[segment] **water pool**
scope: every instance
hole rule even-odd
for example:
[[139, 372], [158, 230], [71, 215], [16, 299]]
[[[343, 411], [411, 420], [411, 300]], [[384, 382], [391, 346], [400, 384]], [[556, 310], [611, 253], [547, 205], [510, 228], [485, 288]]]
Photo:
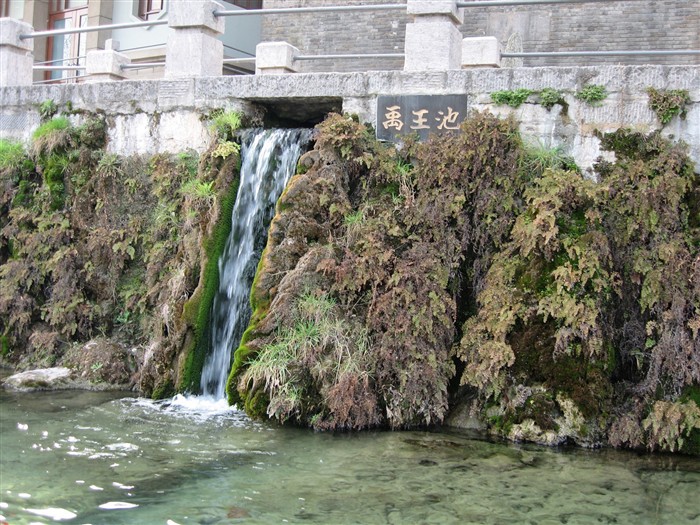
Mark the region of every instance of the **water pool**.
[[0, 390], [0, 519], [12, 525], [36, 523], [115, 524], [263, 524], [286, 523], [333, 524], [674, 524], [700, 524], [700, 458], [642, 454], [609, 450], [552, 449], [492, 442], [477, 435], [447, 430], [428, 432], [373, 432], [333, 435], [251, 421], [242, 413], [221, 406], [204, 410], [198, 403], [156, 403], [115, 393], [73, 392], [13, 393]]

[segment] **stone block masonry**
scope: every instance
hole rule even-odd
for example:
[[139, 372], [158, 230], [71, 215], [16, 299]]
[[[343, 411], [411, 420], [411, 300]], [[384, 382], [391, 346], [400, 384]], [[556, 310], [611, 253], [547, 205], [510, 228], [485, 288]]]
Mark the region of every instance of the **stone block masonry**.
[[[700, 0], [616, 0], [608, 3], [592, 3], [480, 8], [466, 8], [460, 31], [464, 37], [495, 36], [507, 51], [557, 51], [681, 49], [700, 49]], [[263, 17], [262, 41], [286, 41], [297, 47], [302, 54], [383, 53], [403, 53], [405, 29], [409, 17], [403, 10], [365, 13], [276, 15]], [[700, 56], [619, 57], [581, 58], [571, 57], [549, 58], [528, 58], [516, 63], [530, 66], [547, 65], [564, 66], [606, 64], [700, 64]], [[401, 69], [401, 60], [364, 59], [355, 61], [325, 60], [302, 63], [300, 71], [359, 71]], [[265, 0], [264, 8], [340, 5], [363, 5], [381, 3], [406, 4], [403, 0]]]
[[[122, 155], [180, 152], [190, 148], [202, 152], [212, 140], [205, 115], [224, 107], [257, 115], [264, 109], [295, 107], [301, 118], [335, 100], [344, 112], [357, 113], [362, 120], [376, 125], [377, 97], [381, 95], [468, 95], [470, 109], [515, 117], [525, 138], [546, 147], [559, 146], [584, 169], [590, 168], [601, 153], [595, 130], [609, 132], [624, 127], [647, 133], [662, 126], [649, 106], [647, 88], [688, 90], [691, 100], [685, 121], [675, 116], [662, 133], [687, 142], [696, 170], [700, 173], [700, 66], [592, 66], [584, 67], [484, 68], [446, 71], [339, 73], [210, 77], [155, 81], [128, 81], [103, 83], [9, 87], [0, 89], [0, 137], [28, 141], [39, 122], [38, 105], [49, 99], [64, 108], [69, 101], [74, 110], [98, 111], [107, 117], [110, 151]], [[538, 103], [535, 93], [518, 108], [494, 105], [490, 95], [495, 91], [520, 89], [538, 91], [548, 87], [561, 90], [568, 105], [566, 112], [559, 104], [548, 110]], [[599, 106], [593, 106], [576, 99], [574, 94], [587, 84], [604, 85], [609, 95]]]

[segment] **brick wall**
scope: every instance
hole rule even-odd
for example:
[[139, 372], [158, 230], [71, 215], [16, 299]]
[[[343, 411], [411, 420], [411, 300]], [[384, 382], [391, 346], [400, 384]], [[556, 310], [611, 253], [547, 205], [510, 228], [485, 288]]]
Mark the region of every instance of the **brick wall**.
[[[403, 53], [405, 27], [407, 16], [404, 10], [293, 15], [289, 14], [264, 16], [262, 24], [262, 41], [286, 41], [297, 47], [303, 55], [369, 53]], [[362, 60], [319, 60], [299, 62], [300, 70], [305, 72], [322, 71], [357, 71], [402, 69], [403, 59], [364, 59]], [[264, 0], [263, 8], [279, 8], [296, 7], [406, 3], [398, 0]]]
[[[464, 36], [494, 35], [506, 49], [528, 51], [638, 50], [661, 49], [700, 49], [700, 0], [613, 0], [601, 3], [542, 5], [529, 7], [467, 8], [462, 29]], [[303, 54], [382, 53], [401, 53], [407, 16], [403, 11], [284, 15], [263, 16], [262, 41], [287, 41], [298, 47]], [[511, 60], [505, 65], [551, 65], [638, 64], [700, 64], [700, 55], [663, 57], [531, 58], [523, 61]], [[302, 71], [350, 71], [396, 69], [402, 68], [402, 60], [366, 59], [353, 61], [328, 60], [299, 63]], [[264, 8], [336, 5], [352, 5], [388, 3], [403, 4], [404, 0], [264, 0]]]

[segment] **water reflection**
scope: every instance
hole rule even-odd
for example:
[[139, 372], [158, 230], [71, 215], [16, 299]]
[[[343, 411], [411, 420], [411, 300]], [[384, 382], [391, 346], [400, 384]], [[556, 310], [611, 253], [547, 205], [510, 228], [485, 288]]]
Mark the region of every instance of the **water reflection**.
[[491, 524], [603, 523], [630, 524], [699, 524], [700, 459], [628, 453], [606, 450], [555, 450], [490, 442], [481, 436], [452, 431], [387, 433], [383, 432], [331, 435], [252, 422], [239, 412], [224, 407], [205, 409], [198, 400], [184, 398], [158, 403], [133, 398], [115, 399], [115, 394], [70, 392], [16, 395], [0, 391], [0, 515], [11, 524], [70, 522], [98, 524], [230, 524], [234, 523]]

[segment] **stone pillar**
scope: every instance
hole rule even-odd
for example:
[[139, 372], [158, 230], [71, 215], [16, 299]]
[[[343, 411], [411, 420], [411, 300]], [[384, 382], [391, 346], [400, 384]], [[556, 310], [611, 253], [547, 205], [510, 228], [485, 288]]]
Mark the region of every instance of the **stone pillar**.
[[222, 76], [223, 60], [223, 43], [217, 38], [225, 31], [225, 18], [213, 16], [214, 10], [225, 10], [222, 5], [211, 0], [179, 0], [169, 2], [168, 13], [168, 25], [172, 30], [166, 45], [165, 78], [175, 78], [199, 76]]
[[108, 38], [105, 42], [105, 50], [94, 50], [88, 51], [86, 61], [86, 82], [101, 82], [118, 80], [122, 80], [126, 77], [126, 73], [121, 66], [130, 63], [130, 59], [122, 53], [118, 53], [119, 43]]
[[[87, 6], [88, 10], [88, 26], [92, 27], [95, 26], [112, 24], [112, 16], [114, 8], [114, 1], [100, 0], [102, 1], [89, 1]], [[85, 33], [87, 51], [98, 49], [106, 49], [106, 41], [111, 38], [112, 30], [103, 30], [93, 32]]]
[[461, 64], [462, 68], [477, 67], [500, 67], [501, 53], [500, 55], [499, 43], [496, 37], [491, 36], [489, 37], [477, 37], [465, 38], [462, 42], [462, 53]]
[[295, 63], [295, 57], [300, 54], [297, 48], [286, 42], [263, 42], [256, 45], [256, 74], [263, 75], [282, 74], [298, 72]]
[[33, 39], [20, 39], [20, 35], [32, 33], [34, 28], [27, 23], [11, 18], [0, 18], [0, 87], [11, 86], [22, 86], [31, 85], [33, 81]]
[[457, 0], [408, 0], [407, 7], [407, 13], [413, 16], [413, 22], [406, 25], [404, 70], [411, 71], [461, 69], [461, 53], [462, 37], [459, 27], [463, 21], [463, 11], [457, 8]]

